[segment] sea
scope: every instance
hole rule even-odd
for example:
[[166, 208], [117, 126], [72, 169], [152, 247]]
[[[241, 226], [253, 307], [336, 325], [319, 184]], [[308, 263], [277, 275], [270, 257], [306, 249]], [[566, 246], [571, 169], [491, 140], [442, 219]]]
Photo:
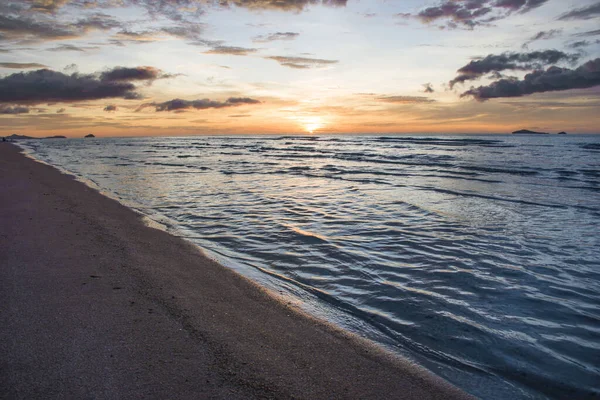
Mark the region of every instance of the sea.
[[484, 399], [591, 399], [600, 397], [600, 135], [355, 135], [351, 136], [214, 136], [30, 140], [18, 142], [30, 156], [55, 166], [138, 211], [173, 234], [189, 239], [218, 261], [259, 283], [315, 316], [368, 339], [419, 364], [474, 395]]

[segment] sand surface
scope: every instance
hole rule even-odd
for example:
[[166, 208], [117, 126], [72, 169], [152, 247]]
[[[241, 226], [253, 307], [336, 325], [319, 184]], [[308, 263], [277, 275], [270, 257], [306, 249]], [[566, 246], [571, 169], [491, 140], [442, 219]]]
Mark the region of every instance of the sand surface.
[[128, 399], [279, 398], [330, 399], [449, 399], [469, 397], [441, 379], [358, 338], [306, 316], [273, 297], [247, 279], [205, 257], [196, 247], [181, 239], [146, 226], [138, 214], [55, 169], [25, 157], [14, 144], [0, 143], [0, 399]]

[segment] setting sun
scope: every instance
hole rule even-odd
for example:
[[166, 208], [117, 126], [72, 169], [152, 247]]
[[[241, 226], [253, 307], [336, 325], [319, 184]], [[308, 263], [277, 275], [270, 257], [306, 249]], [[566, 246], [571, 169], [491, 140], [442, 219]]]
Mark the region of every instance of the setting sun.
[[307, 118], [302, 118], [301, 122], [304, 126], [305, 131], [312, 134], [320, 129], [323, 128], [324, 124], [323, 119], [320, 117], [305, 117]]

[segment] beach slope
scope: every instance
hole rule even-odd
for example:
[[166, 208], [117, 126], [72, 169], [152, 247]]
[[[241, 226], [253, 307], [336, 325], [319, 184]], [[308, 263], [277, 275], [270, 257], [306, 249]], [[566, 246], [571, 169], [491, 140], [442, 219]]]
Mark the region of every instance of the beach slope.
[[147, 227], [138, 214], [51, 167], [26, 158], [15, 145], [0, 142], [0, 337], [0, 398], [20, 399], [87, 398], [118, 399], [134, 398], [179, 399], [221, 398], [390, 399], [457, 399], [469, 397], [446, 382], [404, 360], [384, 352], [364, 340], [309, 317], [278, 300], [247, 279], [205, 257], [202, 252], [188, 242], [160, 230]]

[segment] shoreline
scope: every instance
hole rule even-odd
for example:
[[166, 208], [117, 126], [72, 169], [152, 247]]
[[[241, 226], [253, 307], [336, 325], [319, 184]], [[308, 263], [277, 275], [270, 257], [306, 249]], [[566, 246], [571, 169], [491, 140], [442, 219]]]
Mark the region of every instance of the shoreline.
[[281, 301], [252, 281], [213, 261], [191, 243], [146, 225], [139, 213], [102, 194], [49, 165], [32, 160], [13, 144], [0, 144], [0, 178], [4, 192], [0, 204], [0, 261], [0, 298], [7, 307], [0, 314], [0, 388], [0, 398], [103, 397], [202, 398], [470, 398], [465, 393], [421, 367], [388, 352], [369, 341], [318, 320]]

